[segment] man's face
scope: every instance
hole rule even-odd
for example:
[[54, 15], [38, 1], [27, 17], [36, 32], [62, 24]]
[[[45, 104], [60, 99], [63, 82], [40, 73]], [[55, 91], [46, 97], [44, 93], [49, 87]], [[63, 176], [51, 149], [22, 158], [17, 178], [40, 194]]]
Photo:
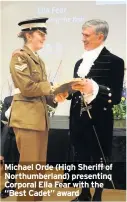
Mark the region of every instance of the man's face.
[[83, 36], [82, 40], [84, 44], [84, 49], [88, 51], [91, 50], [95, 49], [96, 48], [102, 44], [103, 42], [104, 37], [103, 33], [99, 32], [101, 33], [96, 34], [95, 29], [95, 27], [93, 26], [89, 27], [87, 27], [82, 30], [82, 36]]

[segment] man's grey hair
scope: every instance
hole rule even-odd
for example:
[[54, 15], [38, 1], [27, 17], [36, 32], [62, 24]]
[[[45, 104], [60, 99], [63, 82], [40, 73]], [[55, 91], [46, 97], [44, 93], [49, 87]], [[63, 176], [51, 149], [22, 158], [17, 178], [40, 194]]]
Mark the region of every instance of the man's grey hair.
[[98, 19], [95, 19], [87, 21], [83, 24], [82, 29], [86, 29], [85, 28], [94, 26], [95, 28], [95, 30], [96, 34], [101, 33], [99, 32], [103, 33], [104, 37], [104, 41], [105, 41], [108, 35], [109, 30], [109, 26], [107, 22], [103, 20]]

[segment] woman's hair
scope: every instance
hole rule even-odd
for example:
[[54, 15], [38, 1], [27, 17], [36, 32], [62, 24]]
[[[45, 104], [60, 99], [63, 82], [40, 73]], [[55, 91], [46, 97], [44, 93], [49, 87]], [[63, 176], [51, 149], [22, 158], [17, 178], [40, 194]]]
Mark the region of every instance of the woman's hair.
[[18, 36], [18, 37], [23, 39], [24, 41], [25, 44], [27, 41], [26, 33], [29, 33], [30, 35], [34, 34], [32, 33], [36, 31], [35, 30], [33, 31], [21, 31]]

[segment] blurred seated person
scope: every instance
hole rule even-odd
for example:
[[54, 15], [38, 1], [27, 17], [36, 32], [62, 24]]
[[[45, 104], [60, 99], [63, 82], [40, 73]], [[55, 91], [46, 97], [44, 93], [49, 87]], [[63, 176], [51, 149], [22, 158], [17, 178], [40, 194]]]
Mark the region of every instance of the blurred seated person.
[[[4, 103], [2, 108], [2, 112], [1, 112], [1, 154], [0, 154], [0, 160], [2, 160], [3, 161], [3, 159], [5, 164], [9, 165], [9, 164], [18, 165], [18, 162], [19, 162], [19, 153], [17, 148], [15, 135], [12, 128], [11, 127], [8, 127], [8, 119], [9, 119], [10, 110], [11, 108], [10, 107], [12, 102], [13, 96], [9, 96], [4, 99]], [[14, 179], [10, 179], [8, 180], [8, 185], [7, 186], [9, 187], [5, 187], [2, 190], [0, 194], [1, 198], [5, 198], [9, 196], [9, 192], [10, 190], [14, 190], [15, 189], [8, 186], [10, 183], [14, 183], [15, 181]], [[8, 173], [10, 173], [10, 176], [15, 174], [15, 170], [8, 170]]]

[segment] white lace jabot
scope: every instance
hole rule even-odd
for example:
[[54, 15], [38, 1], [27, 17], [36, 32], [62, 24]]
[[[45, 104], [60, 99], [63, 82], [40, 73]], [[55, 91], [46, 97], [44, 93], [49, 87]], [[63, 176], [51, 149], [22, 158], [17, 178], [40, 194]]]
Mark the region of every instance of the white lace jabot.
[[[91, 50], [92, 51], [87, 51], [85, 50], [84, 54], [82, 56], [83, 61], [82, 62], [79, 67], [77, 73], [79, 77], [83, 78], [88, 75], [89, 71], [90, 73], [91, 68], [94, 64], [94, 62], [97, 58], [104, 47], [104, 44], [101, 45], [95, 49]], [[95, 99], [97, 95], [99, 90], [99, 86], [98, 85], [95, 81], [91, 79], [93, 87], [93, 94], [91, 95], [84, 95], [83, 98], [84, 96], [84, 101], [88, 103], [88, 104], [93, 100]]]
[[83, 61], [82, 62], [79, 67], [77, 72], [78, 76], [84, 78], [89, 72], [92, 66], [93, 64], [94, 66], [94, 62], [97, 58], [104, 47], [104, 44], [101, 45], [95, 49], [88, 51], [85, 50], [82, 56]]

